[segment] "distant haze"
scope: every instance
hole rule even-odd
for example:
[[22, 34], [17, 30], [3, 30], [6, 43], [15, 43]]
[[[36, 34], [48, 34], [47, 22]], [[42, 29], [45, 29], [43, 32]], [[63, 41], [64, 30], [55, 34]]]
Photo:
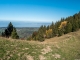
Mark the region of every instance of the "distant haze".
[[[15, 26], [13, 27], [40, 27], [42, 25], [47, 25], [45, 26], [52, 24], [49, 22], [50, 23], [46, 22], [25, 22], [19, 21], [15, 21], [11, 23]], [[7, 27], [10, 21], [0, 21], [0, 27]]]

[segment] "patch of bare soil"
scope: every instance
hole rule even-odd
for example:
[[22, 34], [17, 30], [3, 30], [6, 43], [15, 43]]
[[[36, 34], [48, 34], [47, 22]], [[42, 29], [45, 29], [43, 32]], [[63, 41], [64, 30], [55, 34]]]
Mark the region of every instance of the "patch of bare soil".
[[46, 59], [43, 55], [39, 55], [39, 59], [42, 60], [46, 60]]
[[60, 55], [56, 53], [53, 55], [52, 56], [56, 59], [61, 58], [61, 55]]
[[44, 54], [51, 52], [53, 50], [49, 47], [51, 46], [46, 46], [48, 47], [43, 48], [41, 53]]
[[28, 55], [27, 54], [27, 59], [30, 60], [34, 60], [32, 56]]

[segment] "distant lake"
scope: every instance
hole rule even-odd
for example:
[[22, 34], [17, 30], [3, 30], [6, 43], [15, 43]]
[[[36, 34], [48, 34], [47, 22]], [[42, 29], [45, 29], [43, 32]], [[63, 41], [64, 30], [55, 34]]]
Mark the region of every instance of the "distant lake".
[[[47, 25], [45, 26], [52, 24], [50, 23], [46, 22], [48, 23], [44, 22], [26, 22], [18, 21], [16, 22], [17, 21], [11, 23], [16, 27], [40, 27], [42, 25]], [[0, 21], [0, 27], [7, 27], [10, 21]]]

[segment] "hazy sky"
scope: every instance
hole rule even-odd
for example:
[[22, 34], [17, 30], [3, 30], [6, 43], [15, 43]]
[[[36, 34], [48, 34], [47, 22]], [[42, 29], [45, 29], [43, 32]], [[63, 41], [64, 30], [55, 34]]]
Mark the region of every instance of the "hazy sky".
[[64, 17], [64, 18], [74, 14], [80, 11], [80, 0], [0, 0], [0, 20], [7, 21], [25, 21], [40, 22], [52, 22], [53, 21], [54, 22], [58, 20], [59, 20]]

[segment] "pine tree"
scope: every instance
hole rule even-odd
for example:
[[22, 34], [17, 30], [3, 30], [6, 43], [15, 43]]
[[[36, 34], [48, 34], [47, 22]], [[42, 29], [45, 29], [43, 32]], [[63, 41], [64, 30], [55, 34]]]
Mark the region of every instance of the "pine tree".
[[36, 35], [37, 37], [38, 33], [36, 30], [34, 33], [33, 31], [32, 38], [33, 40], [37, 40]]
[[11, 33], [11, 38], [15, 39], [19, 39], [19, 37], [16, 31], [16, 28], [13, 28], [12, 35]]
[[50, 27], [50, 26], [48, 24], [47, 29], [48, 31]]
[[10, 22], [7, 28], [9, 35], [10, 37], [13, 30], [13, 26], [11, 22]]
[[65, 34], [66, 34], [72, 31], [72, 24], [69, 22], [68, 22], [66, 27], [65, 28]]
[[61, 29], [59, 30], [58, 31], [58, 36], [62, 36], [63, 34], [63, 30]]
[[79, 18], [78, 25], [79, 23], [79, 29], [80, 27], [80, 20]]
[[72, 32], [77, 31], [79, 29], [79, 25], [78, 21], [74, 19], [72, 23]]
[[4, 37], [9, 38], [10, 37], [13, 30], [13, 26], [11, 22], [10, 22], [8, 26], [3, 33], [6, 35], [2, 37]]
[[7, 29], [6, 28], [4, 34], [5, 32], [5, 37], [8, 38], [9, 38], [9, 30]]
[[36, 37], [37, 40], [41, 42], [45, 40], [45, 39], [43, 35], [44, 34], [40, 34], [40, 32]]

